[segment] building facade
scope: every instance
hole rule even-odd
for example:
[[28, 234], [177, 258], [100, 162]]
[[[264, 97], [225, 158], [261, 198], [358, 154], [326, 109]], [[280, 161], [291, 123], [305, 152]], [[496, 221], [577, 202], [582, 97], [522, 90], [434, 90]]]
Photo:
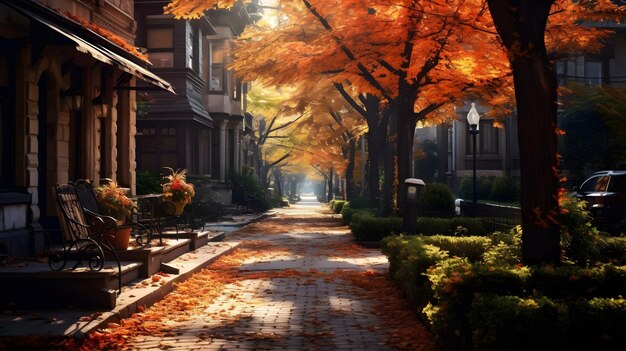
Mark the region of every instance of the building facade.
[[[578, 55], [557, 61], [555, 65], [555, 73], [559, 86], [566, 86], [570, 84], [581, 84], [591, 86], [626, 86], [626, 31], [623, 24], [603, 24], [615, 32], [604, 41], [604, 48], [597, 54]], [[517, 116], [514, 110], [512, 116], [504, 118], [501, 122], [504, 128], [494, 128], [493, 120], [482, 118], [480, 122], [479, 133], [477, 137], [477, 174], [487, 176], [510, 176], [517, 179], [520, 177], [517, 126]], [[449, 126], [442, 125], [436, 127], [435, 137], [438, 147], [439, 164], [437, 178], [441, 182], [445, 182], [454, 187], [458, 185], [461, 178], [465, 176], [471, 176], [473, 171], [471, 137], [466, 119], [470, 105], [468, 101], [466, 104], [456, 109], [456, 120]], [[484, 106], [477, 106], [478, 111], [483, 117], [488, 107]]]
[[0, 4], [0, 242], [0, 253], [17, 256], [34, 254], [43, 238], [42, 231], [59, 227], [53, 190], [55, 185], [82, 178], [97, 181], [103, 178], [111, 178], [134, 192], [136, 179], [135, 169], [136, 77], [160, 89], [173, 91], [169, 83], [148, 71], [148, 61], [133, 45], [135, 27], [132, 0], [91, 0], [85, 1], [63, 0], [56, 1], [2, 0]]
[[135, 0], [135, 10], [138, 27], [136, 44], [141, 47], [145, 47], [156, 72], [174, 85], [178, 95], [172, 96], [162, 93], [150, 93], [139, 112], [137, 143], [138, 170], [160, 172], [163, 167], [186, 168], [190, 175], [208, 177], [213, 181], [211, 186], [217, 201], [227, 204], [231, 203], [230, 188], [226, 184], [229, 173], [240, 173], [243, 165], [249, 157], [248, 153], [250, 120], [246, 123], [246, 95], [248, 84], [237, 79], [233, 71], [228, 69], [230, 60], [229, 53], [237, 36], [255, 19], [256, 9], [254, 4], [238, 5], [229, 10], [212, 10], [198, 20], [176, 20], [170, 15], [161, 14], [168, 1]]

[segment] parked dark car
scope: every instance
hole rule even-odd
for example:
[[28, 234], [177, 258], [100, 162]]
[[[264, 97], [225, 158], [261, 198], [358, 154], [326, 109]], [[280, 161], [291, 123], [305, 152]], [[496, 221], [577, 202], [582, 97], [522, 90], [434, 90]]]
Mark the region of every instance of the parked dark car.
[[589, 178], [579, 187], [574, 187], [573, 194], [577, 197], [586, 201], [590, 212], [594, 219], [594, 223], [598, 229], [614, 233], [626, 232], [626, 171], [603, 171], [595, 173]]

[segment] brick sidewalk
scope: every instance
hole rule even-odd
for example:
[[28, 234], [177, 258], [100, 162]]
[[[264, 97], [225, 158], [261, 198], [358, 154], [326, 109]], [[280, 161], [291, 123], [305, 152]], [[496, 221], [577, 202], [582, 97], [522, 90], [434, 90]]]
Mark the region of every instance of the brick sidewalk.
[[[226, 239], [241, 241], [243, 247], [247, 241], [252, 251], [258, 246], [258, 252], [246, 257], [236, 272], [215, 298], [201, 309], [183, 318], [171, 316], [161, 321], [166, 324], [168, 331], [161, 336], [137, 335], [127, 340], [127, 347], [136, 350], [397, 350], [388, 344], [400, 345], [400, 349], [429, 350], [434, 348], [430, 335], [407, 308], [406, 313], [415, 325], [403, 325], [404, 321], [394, 322], [394, 315], [384, 314], [384, 307], [376, 306], [377, 292], [367, 288], [368, 278], [362, 279], [367, 270], [386, 271], [387, 260], [378, 250], [368, 250], [352, 245], [350, 232], [318, 204], [305, 202], [282, 211], [275, 217], [247, 226]], [[412, 339], [398, 344], [389, 341], [396, 335], [398, 339]], [[396, 290], [392, 289], [381, 293], [381, 301]], [[266, 243], [278, 249], [270, 250], [262, 247]], [[384, 275], [378, 274], [376, 280], [385, 279]]]

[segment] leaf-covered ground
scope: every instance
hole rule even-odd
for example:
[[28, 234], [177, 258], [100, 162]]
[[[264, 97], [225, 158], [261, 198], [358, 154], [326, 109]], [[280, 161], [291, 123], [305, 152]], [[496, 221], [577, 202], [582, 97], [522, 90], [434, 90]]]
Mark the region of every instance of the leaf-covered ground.
[[229, 236], [228, 240], [243, 241], [239, 248], [178, 286], [176, 290], [151, 307], [103, 330], [92, 334], [86, 340], [30, 339], [31, 346], [62, 350], [235, 350], [434, 350], [433, 338], [416, 317], [385, 273], [386, 261], [378, 250], [364, 249], [351, 243], [350, 233], [323, 207], [304, 202], [280, 213], [275, 217], [248, 226]]

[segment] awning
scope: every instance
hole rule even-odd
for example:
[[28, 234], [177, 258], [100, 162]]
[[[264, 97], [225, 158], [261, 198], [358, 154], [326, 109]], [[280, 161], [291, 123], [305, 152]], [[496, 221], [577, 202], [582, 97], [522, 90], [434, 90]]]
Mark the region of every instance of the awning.
[[[115, 66], [122, 70], [158, 87], [176, 94], [171, 84], [165, 80], [159, 77], [145, 68], [118, 54], [103, 45], [94, 44], [90, 43], [78, 35], [68, 28], [63, 28], [52, 23], [46, 19], [21, 6], [17, 3], [5, 2], [9, 6], [22, 13], [26, 16], [44, 25], [75, 43], [78, 51], [91, 55], [95, 59], [104, 63]], [[115, 45], [113, 42], [111, 45]]]

